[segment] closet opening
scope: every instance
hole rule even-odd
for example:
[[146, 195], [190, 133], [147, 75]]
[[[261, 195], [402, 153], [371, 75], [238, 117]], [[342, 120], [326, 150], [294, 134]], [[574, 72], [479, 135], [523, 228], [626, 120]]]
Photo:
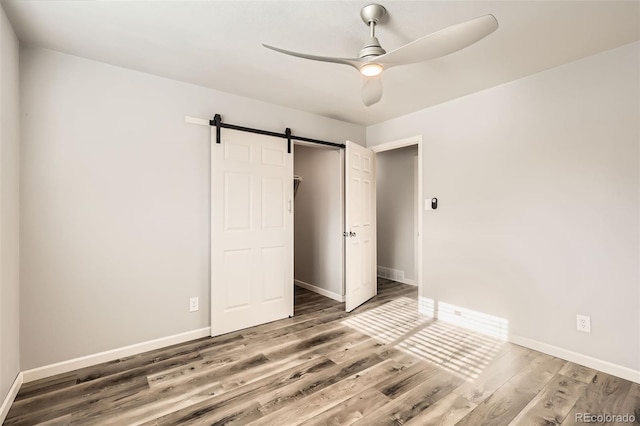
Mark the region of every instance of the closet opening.
[[294, 161], [294, 302], [295, 316], [313, 308], [315, 296], [304, 289], [339, 302], [344, 302], [344, 239], [343, 235], [344, 223], [344, 171], [343, 164], [344, 150], [315, 144], [294, 143], [293, 155]]

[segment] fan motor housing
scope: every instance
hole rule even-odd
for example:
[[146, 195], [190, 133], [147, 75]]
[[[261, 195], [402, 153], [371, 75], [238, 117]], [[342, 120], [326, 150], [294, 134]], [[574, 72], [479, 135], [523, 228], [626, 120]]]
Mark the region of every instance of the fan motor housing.
[[371, 37], [365, 46], [360, 50], [359, 54], [359, 58], [365, 58], [371, 56], [379, 56], [385, 54], [386, 52], [381, 46], [377, 38], [375, 37]]

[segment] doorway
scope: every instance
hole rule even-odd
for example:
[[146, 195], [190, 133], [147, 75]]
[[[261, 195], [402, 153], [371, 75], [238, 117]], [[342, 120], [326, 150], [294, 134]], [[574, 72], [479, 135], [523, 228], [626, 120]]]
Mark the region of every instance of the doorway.
[[[298, 286], [340, 302], [345, 302], [344, 240], [342, 234], [345, 229], [344, 216], [345, 200], [344, 151], [313, 145], [294, 144], [294, 173], [299, 179], [298, 190], [295, 197], [294, 222], [294, 282]], [[397, 211], [400, 206], [377, 199], [377, 221], [386, 220], [389, 213], [397, 217], [390, 219], [397, 224], [408, 223], [403, 229], [396, 228], [392, 243], [388, 243], [389, 237], [378, 235], [376, 244], [379, 255], [376, 270], [380, 276], [407, 284], [418, 286], [419, 297], [423, 291], [420, 285], [422, 273], [422, 214], [421, 210], [422, 188], [422, 136], [417, 136], [369, 148], [376, 153], [376, 173], [383, 174], [377, 180], [386, 179], [391, 184], [376, 189], [376, 199], [385, 191], [399, 193], [411, 204], [404, 204], [402, 212]], [[401, 176], [384, 176], [385, 159], [391, 159], [392, 167], [391, 173], [402, 171]], [[405, 262], [403, 266], [383, 260], [391, 250], [391, 257]], [[400, 221], [395, 213], [401, 213]]]
[[376, 154], [377, 172], [377, 232], [378, 238], [377, 261], [377, 276], [405, 284], [416, 285], [417, 273], [415, 238], [417, 234], [416, 212], [417, 172], [416, 168], [417, 148], [416, 144], [396, 149], [382, 152]]
[[376, 153], [377, 173], [378, 261], [377, 273], [379, 277], [407, 284], [418, 286], [418, 301], [423, 300], [422, 269], [422, 250], [423, 244], [421, 199], [423, 199], [422, 178], [422, 136], [418, 135], [408, 138], [370, 147]]

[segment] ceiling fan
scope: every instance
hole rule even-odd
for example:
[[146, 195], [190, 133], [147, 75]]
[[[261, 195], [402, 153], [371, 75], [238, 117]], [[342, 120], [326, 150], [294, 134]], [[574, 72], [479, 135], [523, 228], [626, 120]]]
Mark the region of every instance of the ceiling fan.
[[320, 56], [290, 51], [265, 44], [263, 46], [272, 50], [289, 55], [311, 60], [341, 64], [351, 66], [358, 70], [363, 75], [362, 98], [364, 104], [369, 107], [381, 100], [383, 91], [381, 77], [382, 71], [395, 66], [416, 63], [447, 55], [462, 49], [482, 39], [498, 28], [498, 23], [495, 17], [490, 14], [486, 15], [448, 27], [420, 38], [388, 53], [381, 46], [379, 41], [375, 35], [375, 29], [387, 13], [386, 9], [380, 4], [371, 4], [364, 7], [360, 14], [362, 19], [370, 29], [370, 36], [365, 46], [361, 49], [357, 58], [345, 58]]

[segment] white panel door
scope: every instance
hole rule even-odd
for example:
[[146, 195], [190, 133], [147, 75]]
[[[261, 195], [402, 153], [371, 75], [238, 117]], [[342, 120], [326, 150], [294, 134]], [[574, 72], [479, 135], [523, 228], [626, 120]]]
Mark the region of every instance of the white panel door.
[[287, 143], [285, 139], [224, 129], [221, 144], [212, 143], [211, 150], [211, 332], [213, 336], [265, 323], [293, 315], [293, 155], [287, 153]]
[[376, 266], [377, 261], [376, 244], [376, 201], [375, 152], [351, 142], [347, 142], [346, 149], [345, 176], [345, 234], [346, 248], [345, 252], [346, 276], [345, 292], [346, 296], [346, 310], [351, 311], [377, 294]]

